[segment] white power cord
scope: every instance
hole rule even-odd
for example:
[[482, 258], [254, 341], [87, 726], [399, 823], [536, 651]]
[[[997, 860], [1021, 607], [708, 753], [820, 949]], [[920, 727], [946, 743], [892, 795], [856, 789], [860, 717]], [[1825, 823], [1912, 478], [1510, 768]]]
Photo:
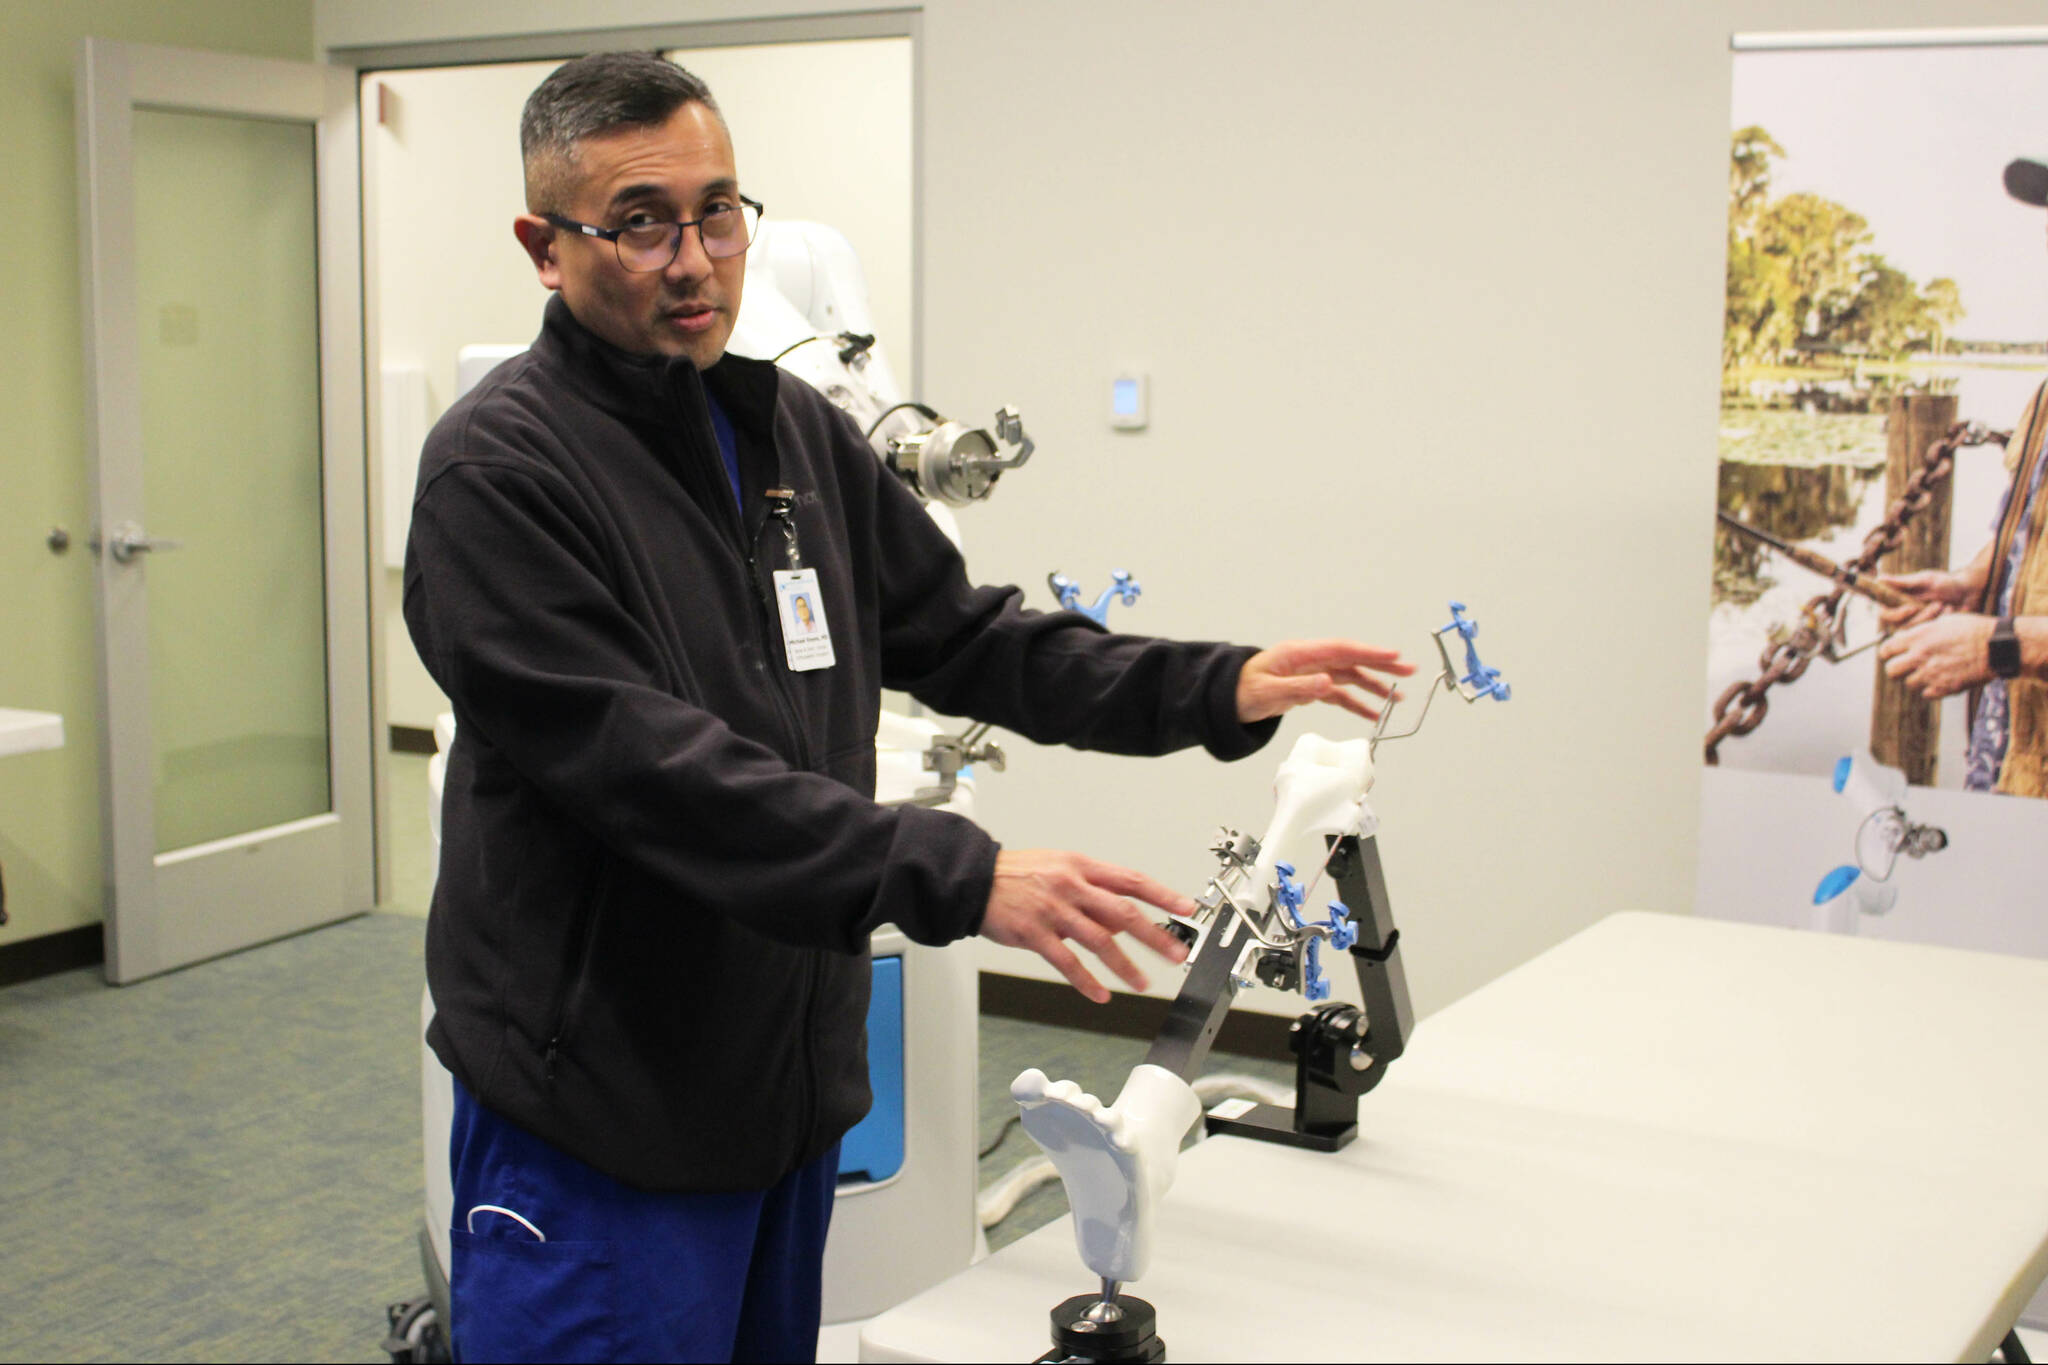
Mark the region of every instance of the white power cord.
[[[1051, 1159], [1040, 1154], [1022, 1161], [981, 1192], [976, 1201], [980, 1228], [992, 1228], [1011, 1214], [1022, 1198], [1059, 1175]], [[1263, 1104], [1292, 1108], [1292, 1091], [1246, 1074], [1221, 1073], [1201, 1077], [1192, 1086], [1205, 1109], [1223, 1098], [1244, 1097]], [[1202, 1129], [1198, 1124], [1194, 1131], [1199, 1139]]]
[[1219, 1073], [1199, 1078], [1192, 1087], [1206, 1108], [1223, 1099], [1237, 1097], [1248, 1098], [1262, 1104], [1292, 1109], [1294, 1100], [1293, 1090], [1248, 1075], [1229, 1073]]
[[1048, 1181], [1058, 1177], [1058, 1171], [1051, 1159], [1041, 1155], [1024, 1160], [978, 1195], [977, 1212], [981, 1226], [985, 1229], [995, 1226], [1010, 1214], [1025, 1195]]

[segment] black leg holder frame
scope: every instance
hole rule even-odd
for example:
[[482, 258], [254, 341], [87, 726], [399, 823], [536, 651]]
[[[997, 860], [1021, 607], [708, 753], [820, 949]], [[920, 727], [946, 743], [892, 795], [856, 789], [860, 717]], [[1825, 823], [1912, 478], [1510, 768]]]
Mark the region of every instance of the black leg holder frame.
[[[1359, 934], [1350, 951], [1365, 1008], [1329, 1002], [1295, 1020], [1290, 1041], [1297, 1058], [1295, 1109], [1258, 1105], [1228, 1117], [1206, 1116], [1206, 1130], [1334, 1153], [1356, 1137], [1358, 1097], [1371, 1090], [1402, 1051], [1412, 1028], [1412, 1011], [1375, 838], [1344, 837], [1330, 840], [1327, 868]], [[1188, 975], [1145, 1059], [1193, 1083], [1200, 1076], [1215, 1038], [1239, 988], [1238, 967], [1255, 941], [1233, 904], [1222, 903], [1188, 962]], [[1086, 1362], [1095, 1365], [1165, 1360], [1152, 1304], [1129, 1295], [1117, 1296], [1120, 1317], [1100, 1322], [1090, 1316], [1104, 1304], [1101, 1295], [1071, 1297], [1052, 1312], [1052, 1348], [1035, 1362]]]
[[[1290, 1046], [1296, 1057], [1296, 1103], [1292, 1111], [1262, 1104], [1228, 1117], [1208, 1114], [1205, 1130], [1334, 1153], [1356, 1137], [1358, 1098], [1373, 1089], [1404, 1050], [1413, 1025], [1412, 1008], [1375, 838], [1342, 837], [1333, 841], [1328, 867], [1359, 934], [1349, 951], [1365, 1008], [1330, 1001], [1299, 1017], [1291, 1027]], [[1197, 986], [1197, 974], [1192, 973], [1183, 994]]]

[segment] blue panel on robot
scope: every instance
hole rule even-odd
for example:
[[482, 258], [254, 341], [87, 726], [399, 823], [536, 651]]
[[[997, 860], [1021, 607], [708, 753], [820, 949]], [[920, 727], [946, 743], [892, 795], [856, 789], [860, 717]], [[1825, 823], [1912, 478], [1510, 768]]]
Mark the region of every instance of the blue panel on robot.
[[903, 966], [901, 957], [876, 958], [873, 963], [873, 988], [867, 1019], [868, 1061], [873, 1100], [872, 1110], [843, 1138], [838, 1176], [841, 1182], [873, 1182], [888, 1179], [901, 1169], [904, 1159], [905, 1106], [903, 1032]]

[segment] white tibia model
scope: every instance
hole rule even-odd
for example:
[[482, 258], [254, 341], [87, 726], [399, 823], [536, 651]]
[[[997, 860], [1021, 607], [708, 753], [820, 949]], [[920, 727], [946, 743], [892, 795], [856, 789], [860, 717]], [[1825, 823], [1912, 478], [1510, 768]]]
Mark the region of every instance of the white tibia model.
[[1027, 1069], [1012, 1083], [1011, 1094], [1020, 1106], [1022, 1126], [1055, 1163], [1068, 1195], [1081, 1260], [1100, 1278], [1121, 1283], [1140, 1279], [1151, 1261], [1154, 1210], [1172, 1184], [1181, 1140], [1203, 1108], [1192, 1086], [1169, 1070], [1150, 1064], [1135, 1067], [1116, 1102], [1108, 1107], [1070, 1081], [1050, 1081], [1038, 1068]]

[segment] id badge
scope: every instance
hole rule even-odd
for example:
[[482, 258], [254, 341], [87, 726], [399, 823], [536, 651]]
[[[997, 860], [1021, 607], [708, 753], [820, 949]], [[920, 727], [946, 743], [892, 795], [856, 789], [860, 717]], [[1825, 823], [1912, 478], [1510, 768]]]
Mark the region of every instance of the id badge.
[[793, 671], [807, 671], [832, 667], [836, 662], [815, 569], [775, 571], [773, 578], [788, 667]]

